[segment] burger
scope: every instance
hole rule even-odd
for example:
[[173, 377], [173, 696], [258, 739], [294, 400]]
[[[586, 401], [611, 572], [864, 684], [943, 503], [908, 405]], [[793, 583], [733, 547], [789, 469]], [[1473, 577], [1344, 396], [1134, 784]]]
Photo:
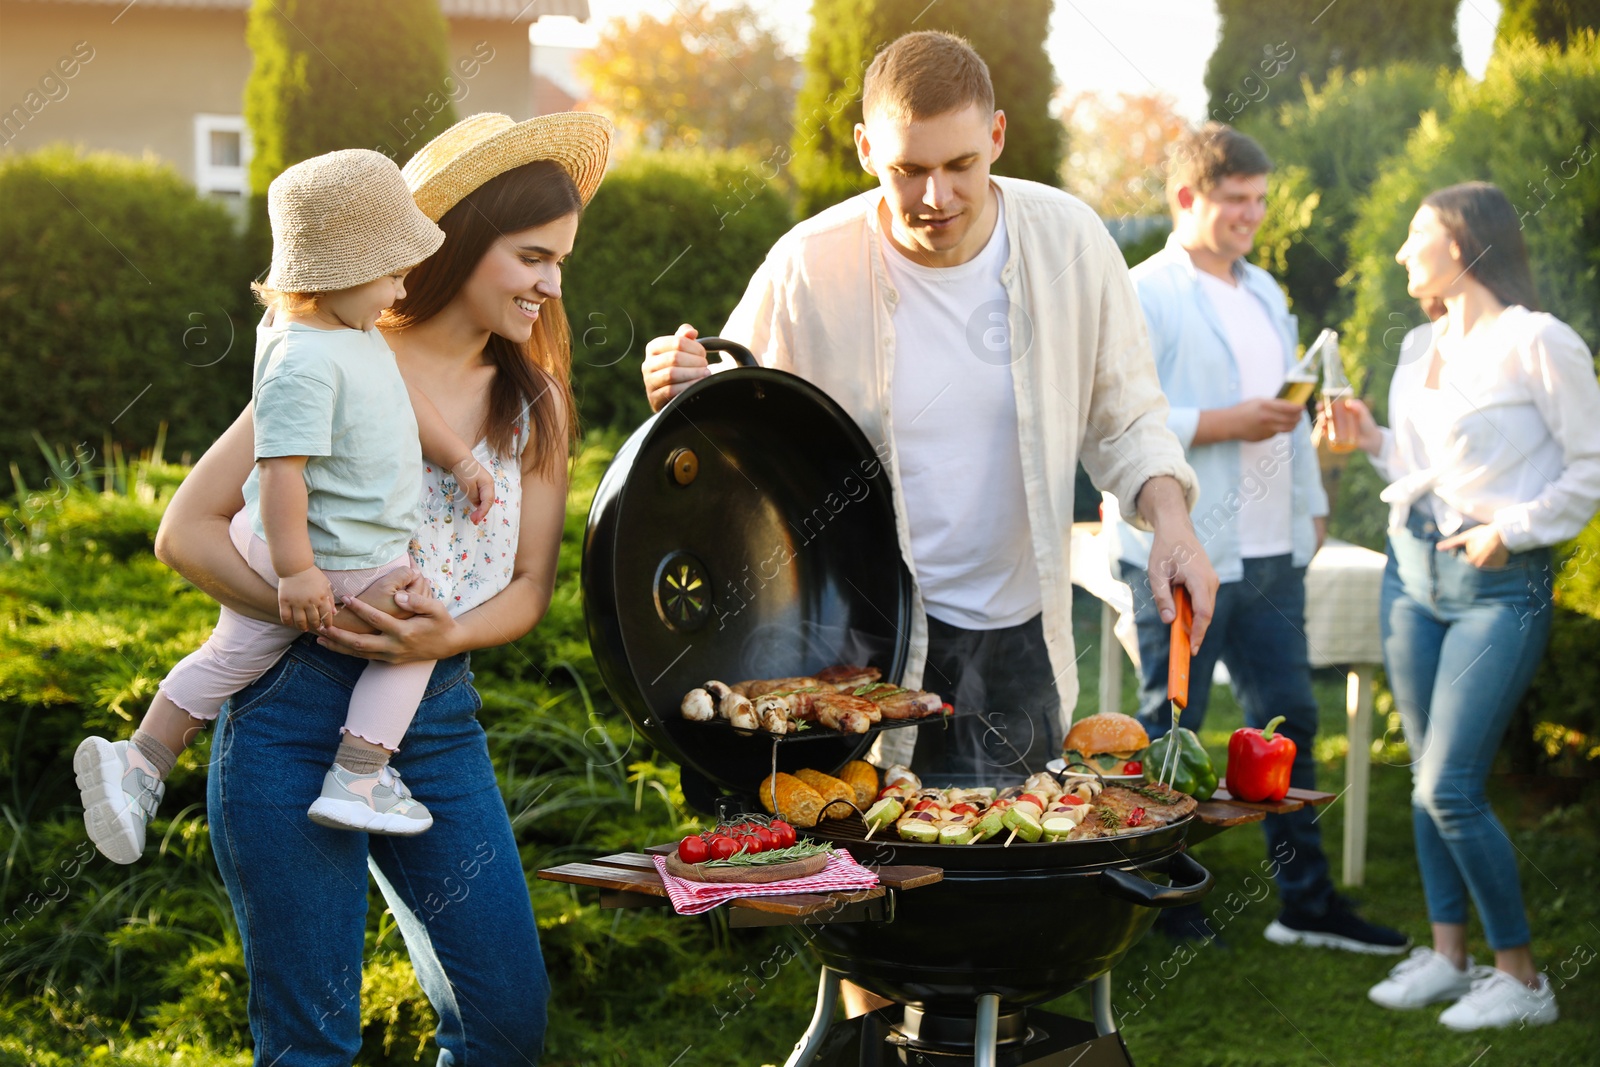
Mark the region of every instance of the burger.
[[1121, 713], [1103, 712], [1079, 720], [1071, 727], [1064, 741], [1064, 759], [1069, 769], [1073, 763], [1085, 764], [1105, 775], [1141, 774], [1145, 751], [1149, 744], [1148, 735], [1137, 719]]

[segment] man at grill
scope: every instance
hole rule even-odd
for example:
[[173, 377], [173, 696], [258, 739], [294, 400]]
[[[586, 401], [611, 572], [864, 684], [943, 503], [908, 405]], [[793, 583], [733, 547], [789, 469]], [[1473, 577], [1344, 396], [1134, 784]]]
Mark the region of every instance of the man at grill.
[[[958, 709], [950, 730], [919, 730], [913, 767], [940, 785], [1014, 784], [1060, 753], [1065, 718], [1079, 695], [1071, 628], [1070, 536], [1076, 466], [1080, 458], [1096, 484], [1127, 502], [1126, 521], [1153, 533], [1152, 589], [1165, 619], [1173, 618], [1171, 582], [1183, 583], [1194, 601], [1196, 647], [1210, 618], [1216, 579], [1188, 520], [1196, 482], [1167, 418], [1137, 301], [1119, 250], [1091, 208], [1056, 188], [989, 174], [1005, 143], [1006, 116], [996, 108], [987, 66], [965, 41], [943, 32], [905, 34], [881, 51], [868, 69], [855, 137], [861, 165], [880, 185], [797, 225], [773, 247], [721, 334], [747, 346], [764, 365], [792, 372], [822, 388], [852, 416], [882, 456], [894, 485], [899, 548], [914, 578], [916, 601], [906, 684], [938, 691]], [[654, 410], [712, 370], [692, 325], [649, 342], [642, 375]], [[879, 760], [902, 763], [913, 740], [903, 730], [880, 738]]]
[[[1184, 444], [1202, 490], [1194, 521], [1221, 581], [1211, 634], [1192, 662], [1193, 685], [1181, 724], [1198, 731], [1205, 716], [1213, 671], [1219, 658], [1225, 664], [1249, 726], [1264, 727], [1274, 715], [1287, 717], [1280, 729], [1298, 746], [1290, 784], [1314, 789], [1317, 717], [1304, 630], [1305, 568], [1323, 540], [1328, 507], [1303, 405], [1276, 397], [1295, 356], [1296, 326], [1282, 293], [1266, 271], [1245, 262], [1264, 215], [1269, 160], [1259, 143], [1223, 124], [1209, 123], [1177, 144], [1166, 187], [1175, 227], [1164, 249], [1131, 271], [1148, 324], [1161, 384], [1171, 404], [1167, 423]], [[1274, 942], [1398, 954], [1408, 943], [1402, 933], [1363, 921], [1333, 889], [1314, 811], [1307, 806], [1296, 813], [1267, 816], [1264, 827], [1283, 907], [1265, 935]], [[1107, 499], [1106, 514], [1117, 538], [1123, 577], [1133, 591], [1142, 675], [1141, 719], [1153, 739], [1167, 732], [1171, 718], [1166, 697], [1170, 631], [1160, 616], [1149, 566], [1150, 536], [1117, 521], [1115, 501]], [[1209, 936], [1197, 906], [1162, 914], [1162, 927], [1176, 936]]]

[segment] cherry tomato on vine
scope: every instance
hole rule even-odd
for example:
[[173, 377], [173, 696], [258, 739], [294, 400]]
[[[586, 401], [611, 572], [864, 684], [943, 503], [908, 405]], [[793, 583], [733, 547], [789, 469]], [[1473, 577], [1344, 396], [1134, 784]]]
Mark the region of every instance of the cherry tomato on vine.
[[710, 850], [705, 840], [698, 836], [693, 835], [683, 838], [678, 847], [678, 856], [684, 863], [700, 863], [710, 858]]
[[712, 835], [708, 843], [710, 854], [713, 859], [722, 860], [729, 858], [738, 850], [738, 846], [732, 837], [722, 833]]

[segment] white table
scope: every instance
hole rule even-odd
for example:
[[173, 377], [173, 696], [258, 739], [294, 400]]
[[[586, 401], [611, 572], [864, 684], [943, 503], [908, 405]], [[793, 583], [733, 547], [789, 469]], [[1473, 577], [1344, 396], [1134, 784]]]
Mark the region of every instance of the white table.
[[[1313, 559], [1306, 573], [1306, 634], [1310, 661], [1313, 667], [1343, 666], [1347, 668], [1347, 755], [1342, 880], [1347, 886], [1364, 883], [1371, 742], [1373, 666], [1382, 662], [1379, 626], [1379, 602], [1385, 557], [1381, 554], [1331, 538]], [[1130, 588], [1112, 575], [1111, 564], [1116, 548], [1100, 535], [1100, 523], [1080, 523], [1073, 526], [1071, 545], [1071, 580], [1102, 602], [1099, 708], [1107, 711], [1121, 708], [1122, 671], [1118, 645], [1138, 669], [1139, 659]]]

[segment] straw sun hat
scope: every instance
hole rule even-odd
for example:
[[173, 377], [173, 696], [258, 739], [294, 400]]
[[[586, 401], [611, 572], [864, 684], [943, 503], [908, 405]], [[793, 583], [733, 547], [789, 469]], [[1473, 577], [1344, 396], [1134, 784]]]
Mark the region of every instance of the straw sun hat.
[[365, 149], [348, 149], [313, 157], [285, 169], [268, 187], [268, 208], [273, 238], [273, 256], [266, 287], [280, 292], [301, 293], [326, 292], [360, 285], [413, 266], [430, 257], [443, 243], [445, 233], [418, 209], [395, 162], [380, 153]]
[[518, 124], [502, 113], [479, 113], [459, 121], [420, 149], [405, 166], [402, 172], [420, 210], [435, 222], [470, 193], [494, 177], [531, 162], [548, 159], [557, 163], [572, 177], [583, 203], [587, 205], [602, 181], [608, 157], [612, 127], [607, 119], [590, 113], [566, 112], [538, 117]]

